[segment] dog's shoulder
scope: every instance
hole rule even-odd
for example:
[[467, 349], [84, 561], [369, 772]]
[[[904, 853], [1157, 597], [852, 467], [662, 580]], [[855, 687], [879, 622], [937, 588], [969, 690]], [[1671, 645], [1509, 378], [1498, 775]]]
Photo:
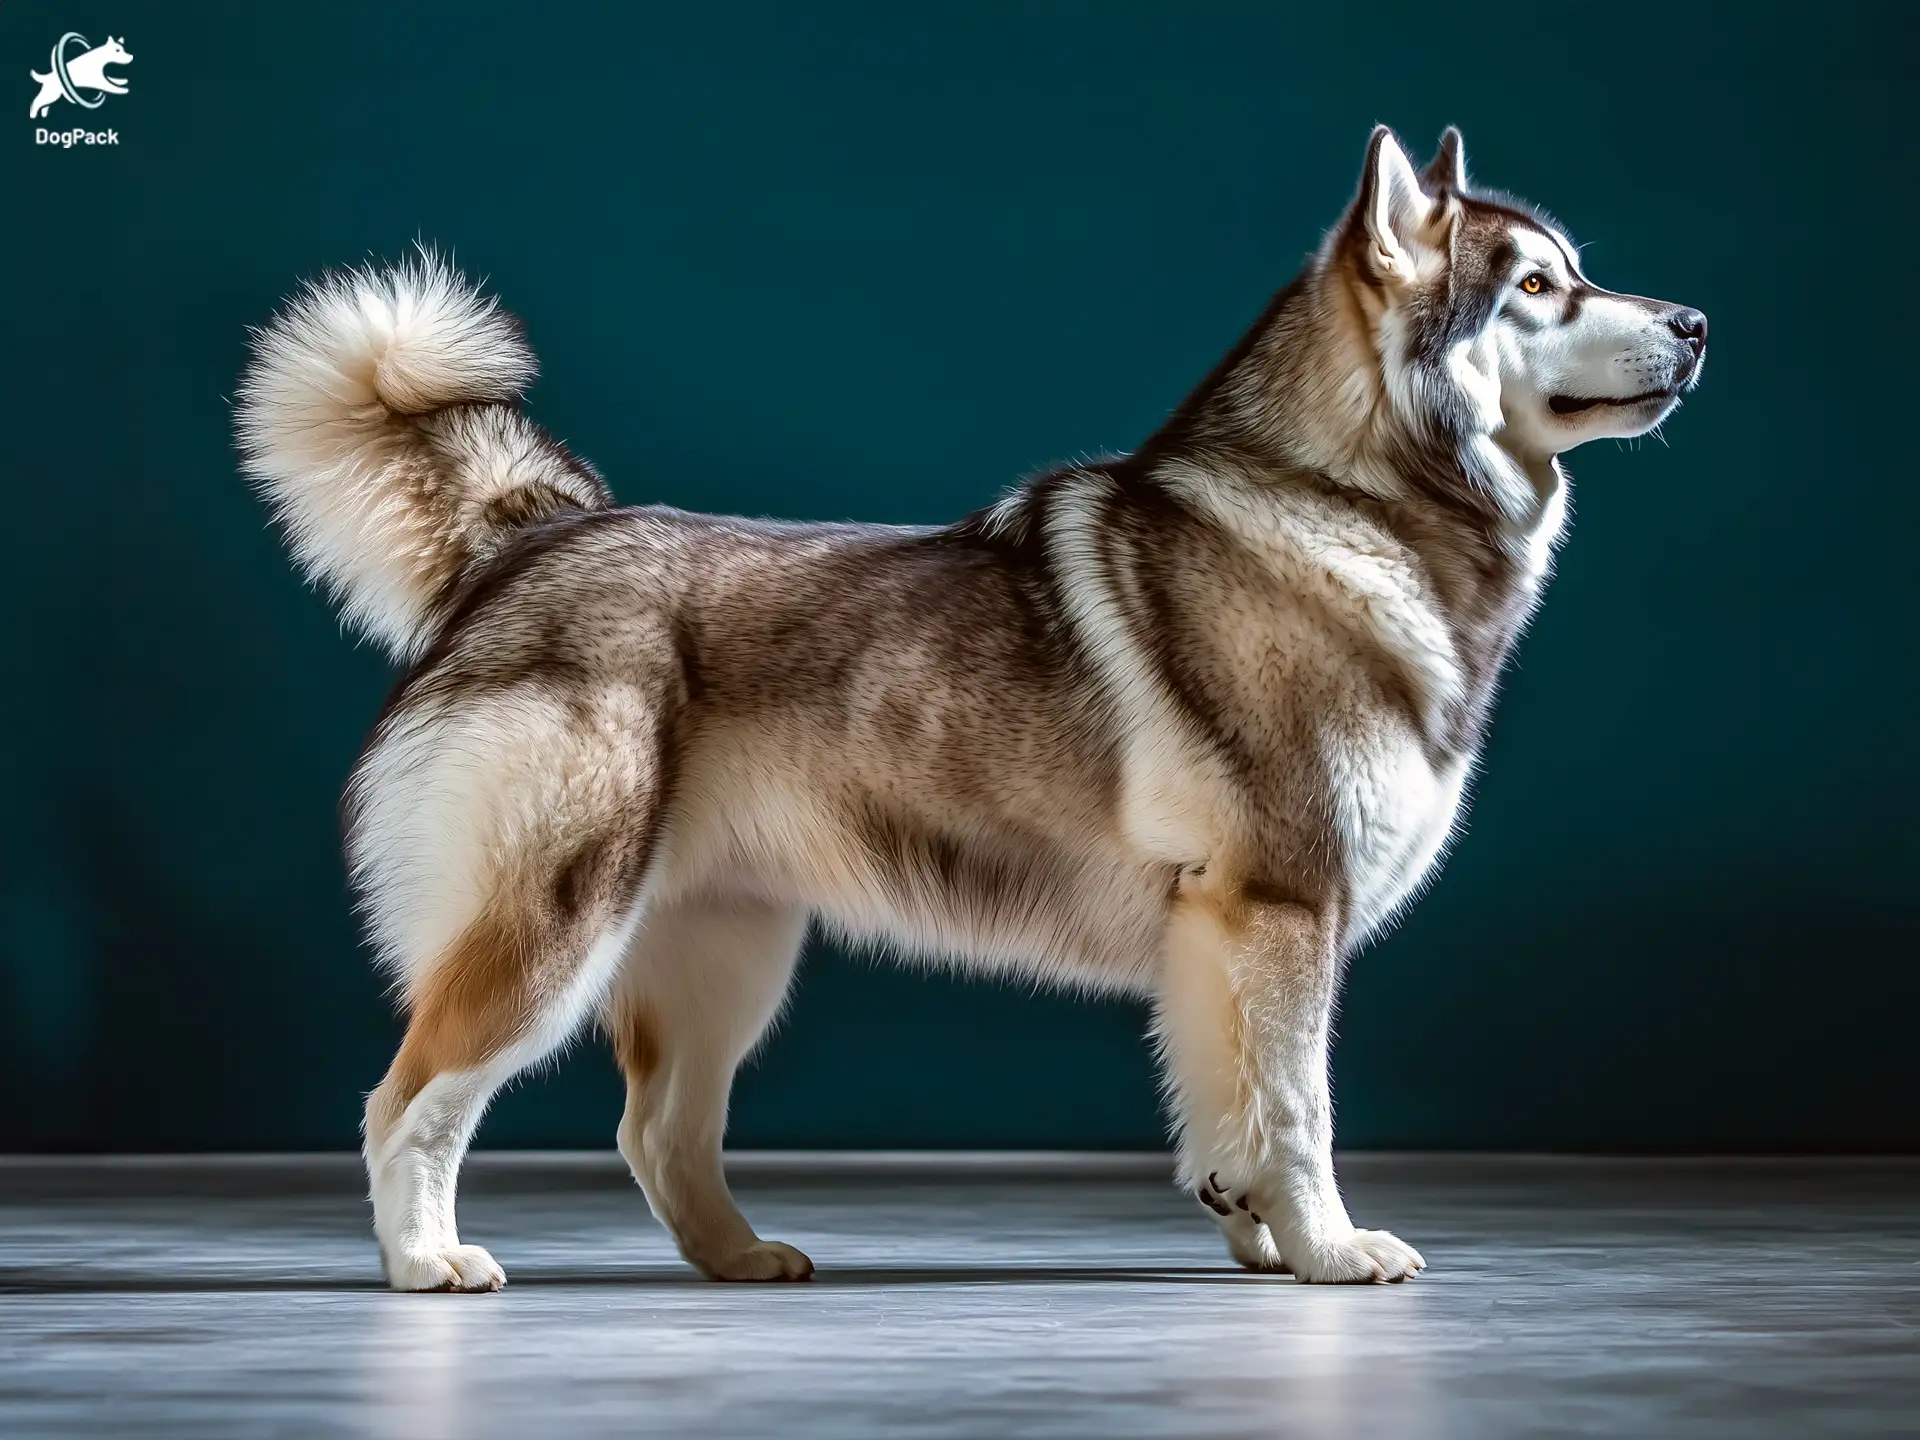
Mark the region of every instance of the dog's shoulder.
[[1319, 630], [1371, 662], [1374, 673], [1393, 676], [1415, 706], [1424, 711], [1452, 703], [1464, 680], [1448, 612], [1419, 553], [1370, 509], [1345, 493], [1227, 465], [1201, 466], [1183, 463], [1164, 467], [1160, 479], [1170, 493], [1202, 520], [1240, 561], [1228, 571], [1240, 588], [1259, 585], [1271, 593], [1263, 608], [1280, 606], [1296, 617], [1287, 630], [1299, 636]]

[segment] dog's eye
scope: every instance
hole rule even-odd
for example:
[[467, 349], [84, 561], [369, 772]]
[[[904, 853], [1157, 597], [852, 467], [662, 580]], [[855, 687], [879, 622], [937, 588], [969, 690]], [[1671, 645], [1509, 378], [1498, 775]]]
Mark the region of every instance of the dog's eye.
[[1537, 295], [1547, 288], [1548, 282], [1544, 274], [1536, 271], [1529, 274], [1521, 280], [1520, 287], [1524, 293], [1531, 295]]

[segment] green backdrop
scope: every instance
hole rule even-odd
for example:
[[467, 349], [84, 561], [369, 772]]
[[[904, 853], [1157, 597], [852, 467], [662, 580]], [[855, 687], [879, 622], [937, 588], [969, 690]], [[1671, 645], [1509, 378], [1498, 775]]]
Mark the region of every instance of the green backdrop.
[[[931, 522], [981, 504], [1028, 467], [1138, 441], [1234, 339], [1344, 204], [1376, 119], [1425, 148], [1449, 120], [1463, 125], [1475, 173], [1553, 208], [1605, 283], [1701, 306], [1715, 333], [1705, 385], [1660, 441], [1577, 454], [1577, 523], [1547, 604], [1511, 676], [1469, 828], [1429, 899], [1352, 969], [1336, 1066], [1346, 1146], [1911, 1149], [1917, 1140], [1915, 881], [1913, 338], [1906, 256], [1915, 218], [1910, 11], [1907, 6], [1615, 4], [1595, 13], [1469, 5], [681, 5], [10, 0], [0, 7], [0, 60], [14, 119], [0, 123], [4, 527], [4, 871], [0, 875], [0, 1149], [346, 1147], [397, 1031], [356, 937], [338, 861], [335, 796], [391, 676], [293, 576], [233, 466], [228, 409], [245, 335], [299, 276], [426, 239], [452, 248], [524, 317], [547, 367], [532, 406], [635, 501], [797, 516]], [[733, 1142], [764, 1145], [1151, 1145], [1161, 1133], [1139, 1011], [857, 963], [815, 950], [786, 1026], [739, 1088]], [[620, 1097], [605, 1051], [592, 1042], [500, 1104], [487, 1144], [609, 1144]], [[64, 31], [125, 39], [131, 94], [30, 122], [28, 78]], [[114, 126], [117, 146], [62, 150], [34, 144], [34, 124]]]

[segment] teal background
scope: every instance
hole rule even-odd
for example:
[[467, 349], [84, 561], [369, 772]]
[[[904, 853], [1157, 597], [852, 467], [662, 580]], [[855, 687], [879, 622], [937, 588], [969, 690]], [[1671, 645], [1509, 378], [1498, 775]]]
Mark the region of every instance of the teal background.
[[[1660, 440], [1576, 454], [1578, 520], [1547, 604], [1511, 676], [1469, 828], [1431, 896], [1352, 969], [1336, 1066], [1345, 1146], [1907, 1150], [1917, 1143], [1913, 580], [1919, 519], [1912, 452], [1913, 27], [1907, 6], [1611, 4], [1602, 12], [1429, 5], [971, 5], [207, 4], [10, 0], [0, 7], [0, 159], [5, 521], [0, 908], [0, 1149], [345, 1148], [398, 1034], [352, 923], [337, 850], [336, 794], [392, 675], [296, 581], [234, 468], [228, 421], [245, 335], [301, 275], [426, 239], [452, 248], [524, 317], [546, 366], [532, 408], [636, 501], [795, 516], [928, 522], [958, 515], [1041, 463], [1137, 443], [1230, 344], [1345, 204], [1370, 125], [1388, 120], [1424, 152], [1447, 121], [1463, 125], [1475, 174], [1554, 209], [1603, 283], [1703, 307], [1715, 337], [1703, 389]], [[1148, 1146], [1161, 1134], [1139, 1010], [878, 967], [815, 950], [787, 1024], [737, 1092], [734, 1144]], [[131, 95], [51, 120], [116, 128], [117, 149], [53, 151], [32, 144], [27, 73], [64, 29], [125, 38]], [[590, 1043], [498, 1106], [484, 1143], [608, 1145], [620, 1094], [603, 1047]]]

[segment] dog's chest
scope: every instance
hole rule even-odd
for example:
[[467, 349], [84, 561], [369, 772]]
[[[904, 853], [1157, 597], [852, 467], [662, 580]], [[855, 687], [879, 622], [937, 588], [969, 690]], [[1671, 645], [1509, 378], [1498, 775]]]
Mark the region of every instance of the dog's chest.
[[1386, 922], [1414, 895], [1441, 855], [1460, 815], [1471, 758], [1463, 755], [1434, 763], [1409, 726], [1396, 717], [1378, 716], [1371, 723], [1342, 727], [1325, 737], [1324, 758], [1348, 899], [1348, 934], [1357, 942]]
[[1414, 893], [1442, 852], [1458, 816], [1470, 761], [1466, 755], [1436, 755], [1424, 740], [1465, 697], [1466, 675], [1452, 626], [1422, 574], [1385, 544], [1313, 545], [1311, 535], [1271, 549], [1259, 589], [1249, 584], [1239, 609], [1251, 621], [1224, 652], [1232, 692], [1258, 752], [1274, 775], [1293, 773], [1297, 792], [1323, 796], [1350, 914], [1348, 929], [1357, 938], [1383, 923]]

